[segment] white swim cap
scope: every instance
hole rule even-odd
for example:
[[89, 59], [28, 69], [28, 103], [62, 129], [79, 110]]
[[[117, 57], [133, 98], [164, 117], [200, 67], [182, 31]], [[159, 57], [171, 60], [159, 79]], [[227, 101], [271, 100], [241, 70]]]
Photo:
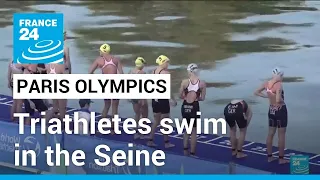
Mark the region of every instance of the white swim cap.
[[197, 72], [198, 68], [198, 66], [194, 63], [192, 63], [188, 65], [187, 70], [190, 72]]
[[284, 72], [279, 68], [277, 67], [272, 70], [272, 74], [275, 75], [283, 76], [284, 74]]

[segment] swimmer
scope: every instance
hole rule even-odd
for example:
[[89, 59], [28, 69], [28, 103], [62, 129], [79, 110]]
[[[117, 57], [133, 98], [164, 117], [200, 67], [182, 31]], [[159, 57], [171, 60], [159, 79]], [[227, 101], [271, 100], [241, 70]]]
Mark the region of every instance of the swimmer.
[[[37, 71], [41, 74], [47, 74], [47, 70], [46, 69], [45, 64], [41, 63], [42, 64], [38, 64], [37, 69]], [[47, 107], [48, 105], [48, 107], [51, 106], [51, 102], [47, 99], [45, 99], [43, 100]]]
[[[31, 115], [29, 116], [33, 116], [36, 110], [39, 112], [47, 112], [46, 115], [47, 118], [50, 118], [52, 114], [49, 112], [48, 111], [48, 106], [43, 102], [46, 102], [40, 99], [24, 99], [26, 100], [22, 100], [25, 106], [25, 111]], [[37, 64], [24, 64], [20, 66], [22, 66], [24, 70], [23, 74], [41, 74], [41, 73], [39, 69], [39, 65]], [[30, 125], [30, 118], [27, 118], [24, 122], [28, 125]]]
[[[111, 55], [110, 54], [110, 47], [108, 44], [104, 44], [100, 46], [100, 56], [94, 61], [89, 70], [89, 74], [93, 74], [96, 69], [100, 68], [102, 72], [102, 74], [123, 74], [123, 70], [122, 65], [119, 59]], [[118, 115], [118, 113], [119, 99], [105, 99], [104, 101], [105, 105], [103, 110], [102, 113], [102, 118], [106, 118], [111, 105], [112, 105], [112, 117], [114, 117], [114, 115]], [[114, 131], [112, 127], [111, 130], [111, 134], [114, 134]]]
[[[247, 128], [250, 122], [252, 117], [252, 113], [251, 109], [245, 101], [240, 99], [236, 99], [234, 100], [233, 100], [225, 107], [224, 112], [225, 119], [228, 124], [230, 128], [230, 139], [232, 150], [232, 156], [236, 156], [238, 158], [243, 158], [247, 156], [247, 155], [242, 152], [243, 145], [245, 140]], [[240, 131], [240, 136], [238, 141], [237, 137], [237, 129], [236, 125], [238, 126]]]
[[[162, 119], [171, 117], [170, 116], [170, 103], [168, 99], [152, 99], [152, 107], [154, 115], [155, 122], [152, 124], [151, 133], [147, 145], [153, 147], [158, 146], [153, 142], [154, 137], [157, 127]], [[169, 60], [170, 62], [169, 58], [163, 55], [161, 55], [156, 59], [156, 64], [157, 62], [158, 66], [153, 72], [155, 74], [170, 74], [168, 70]], [[164, 138], [165, 148], [170, 148], [175, 146], [176, 145], [170, 143], [169, 140], [169, 136], [164, 134]], [[175, 101], [173, 94], [171, 94], [172, 105], [175, 106], [177, 105], [176, 99]]]
[[[67, 99], [53, 99], [52, 102], [53, 108], [50, 110], [54, 112], [52, 113], [57, 113], [58, 111], [59, 115], [58, 118], [62, 120], [65, 117], [67, 104]], [[65, 65], [63, 64], [46, 64], [47, 75], [48, 74], [64, 74], [65, 70]]]
[[29, 113], [30, 117], [26, 118], [25, 122], [26, 122], [27, 125], [30, 125], [30, 122], [31, 116], [32, 118], [37, 110], [39, 113], [44, 112], [46, 112], [45, 118], [47, 119], [51, 119], [53, 117], [54, 113], [53, 111], [49, 110], [49, 108], [45, 102], [45, 100], [39, 99], [26, 99], [25, 101], [24, 99], [25, 111], [27, 113]]
[[[193, 127], [191, 135], [190, 154], [190, 155], [195, 156], [197, 140], [197, 135], [196, 128], [197, 126], [196, 119], [201, 117], [197, 115], [197, 112], [200, 112], [200, 108], [199, 101], [203, 101], [205, 100], [206, 92], [206, 85], [205, 81], [200, 80], [198, 76], [199, 72], [198, 66], [193, 63], [188, 65], [187, 69], [189, 78], [187, 79], [182, 80], [180, 88], [180, 98], [184, 100], [182, 104], [181, 109], [182, 118], [186, 120], [190, 126], [191, 120], [193, 117], [194, 119]], [[184, 135], [184, 142], [183, 140], [184, 148], [184, 153], [185, 155], [189, 155], [189, 149], [188, 144], [190, 136], [190, 135], [185, 132]]]
[[[135, 119], [138, 125], [138, 121], [142, 118], [147, 118], [148, 116], [148, 103], [146, 99], [132, 99], [131, 102], [133, 106], [133, 109], [135, 113]], [[138, 57], [135, 61], [135, 66], [137, 66], [128, 73], [131, 74], [145, 74], [144, 70], [143, 72], [144, 65], [145, 67], [146, 62], [142, 57]], [[134, 139], [139, 139], [137, 138], [143, 139], [143, 136], [140, 134], [138, 132], [134, 135]]]
[[64, 31], [64, 60], [65, 70], [65, 74], [71, 74], [71, 62], [70, 58], [69, 47], [66, 45], [67, 35], [66, 31]]
[[38, 64], [37, 69], [37, 71], [41, 74], [47, 74], [47, 70], [46, 69], [45, 64], [41, 63], [42, 64]]
[[[22, 74], [23, 72], [23, 66], [20, 64], [15, 64], [14, 65], [13, 60], [10, 60], [8, 67], [8, 71], [7, 75], [8, 81], [8, 87], [11, 91], [12, 93], [13, 87], [13, 74]], [[23, 100], [17, 99], [13, 99], [13, 103], [11, 109], [11, 118], [12, 122], [14, 119], [13, 113], [18, 113], [22, 111], [22, 108]]]
[[[79, 102], [80, 109], [77, 111], [79, 116], [79, 120], [81, 117], [81, 119], [85, 119], [88, 123], [87, 132], [90, 133], [90, 125], [91, 113], [90, 109], [91, 103], [93, 103], [94, 102], [89, 99], [80, 99]], [[83, 130], [84, 126], [83, 123], [79, 123], [79, 134], [82, 134], [83, 136], [84, 132], [83, 133], [84, 128]], [[86, 135], [91, 135], [89, 134], [85, 134]]]
[[[289, 162], [288, 160], [284, 159], [285, 143], [286, 129], [288, 122], [287, 108], [284, 99], [284, 91], [282, 86], [282, 82], [284, 73], [280, 68], [275, 68], [272, 72], [272, 79], [264, 83], [256, 90], [255, 95], [265, 98], [268, 98], [270, 103], [268, 115], [269, 123], [269, 130], [267, 140], [266, 139], [268, 158], [268, 162], [275, 160], [272, 153], [273, 137], [278, 129], [278, 132], [279, 164], [284, 164]], [[266, 91], [267, 94], [264, 94], [263, 91]]]

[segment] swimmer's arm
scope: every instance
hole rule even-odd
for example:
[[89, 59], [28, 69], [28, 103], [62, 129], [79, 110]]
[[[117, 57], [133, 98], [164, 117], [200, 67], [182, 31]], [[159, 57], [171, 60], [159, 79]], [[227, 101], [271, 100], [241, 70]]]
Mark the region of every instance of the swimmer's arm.
[[281, 103], [282, 99], [281, 95], [282, 93], [282, 87], [281, 84], [279, 88], [277, 88], [276, 93], [276, 103], [279, 104]]
[[184, 95], [184, 91], [186, 83], [187, 80], [182, 80], [179, 91], [180, 97], [182, 99], [184, 99], [185, 93]]
[[23, 67], [22, 64], [15, 64], [16, 67], [19, 68]]
[[254, 94], [257, 96], [263, 97], [264, 98], [268, 98], [268, 96], [261, 92], [265, 90], [265, 83], [263, 84], [256, 90]]
[[248, 106], [247, 112], [244, 114], [245, 118], [248, 122], [247, 125], [248, 123], [247, 127], [248, 126], [252, 118], [253, 113], [252, 112], [251, 108]]
[[[176, 103], [176, 101], [173, 93], [171, 90], [171, 100]], [[160, 73], [162, 74], [170, 74], [170, 72], [169, 71], [165, 71], [165, 70]], [[172, 81], [171, 80], [171, 82], [172, 82]]]
[[201, 91], [199, 99], [199, 101], [204, 101], [206, 96], [206, 82], [202, 81], [200, 82], [201, 84]]
[[10, 66], [11, 66], [11, 60], [8, 66], [8, 70], [7, 74], [8, 82], [12, 81], [11, 80], [11, 78], [12, 70]]
[[120, 61], [119, 59], [118, 62], [118, 66], [117, 66], [119, 74], [123, 74], [123, 67], [121, 62]]
[[91, 66], [89, 70], [89, 73], [87, 74], [93, 74], [94, 72], [98, 67], [98, 62], [96, 59], [93, 64]]
[[69, 48], [67, 47], [65, 51], [66, 63], [66, 65], [69, 69], [70, 74], [72, 69], [71, 64], [70, 57]]
[[21, 64], [21, 68], [22, 66], [24, 68], [24, 72], [22, 73], [26, 73], [29, 74], [30, 68], [29, 69], [30, 64]]

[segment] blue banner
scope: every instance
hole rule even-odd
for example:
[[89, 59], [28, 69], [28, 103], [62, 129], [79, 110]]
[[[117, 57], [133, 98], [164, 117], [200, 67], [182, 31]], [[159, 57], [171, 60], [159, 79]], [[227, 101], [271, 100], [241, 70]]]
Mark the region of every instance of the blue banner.
[[[71, 153], [77, 150], [82, 150], [86, 156], [85, 161], [85, 165], [81, 167], [77, 167], [71, 164], [70, 162], [70, 166], [66, 168], [68, 174], [145, 174], [144, 167], [128, 166], [124, 166], [120, 167], [115, 165], [111, 163], [107, 166], [100, 166], [95, 163], [94, 159], [100, 159], [101, 162], [104, 162], [104, 158], [99, 157], [95, 152], [95, 148], [99, 145], [103, 144], [108, 146], [112, 150], [109, 152], [102, 152], [112, 158], [112, 155], [115, 150], [122, 150], [125, 152], [129, 151], [128, 143], [120, 142], [116, 142], [109, 140], [92, 137], [88, 136], [74, 135], [64, 135], [64, 149], [68, 150]], [[143, 148], [135, 146], [134, 150], [135, 149], [143, 149]], [[141, 162], [145, 162], [142, 159]], [[71, 158], [70, 161], [71, 163]]]
[[[15, 143], [19, 143], [20, 157], [20, 164], [22, 164], [22, 155], [21, 150], [31, 150], [35, 151], [37, 157], [36, 166], [31, 166], [31, 159], [32, 158], [28, 157], [28, 167], [34, 168], [43, 171], [49, 171], [49, 167], [46, 163], [46, 157], [44, 151], [47, 145], [47, 140], [46, 136], [39, 133], [34, 135], [30, 134], [30, 127], [25, 125], [25, 134], [19, 136], [19, 128], [18, 124], [4, 122], [0, 120], [0, 162], [14, 164], [15, 160], [14, 152], [15, 150]], [[36, 132], [40, 132], [40, 127], [37, 127]]]
[[149, 174], [229, 174], [229, 165], [227, 164], [211, 162], [212, 161], [206, 161], [186, 156], [172, 154], [166, 153], [166, 156], [165, 165], [161, 167], [154, 167], [156, 166], [146, 168], [146, 173]]
[[[109, 152], [103, 152], [111, 158], [115, 150], [123, 150], [127, 155], [128, 150], [148, 150], [150, 156], [155, 149], [139, 145], [129, 148], [127, 142], [119, 142], [90, 136], [74, 135], [40, 135], [40, 127], [36, 127], [37, 134], [31, 135], [29, 126], [25, 126], [25, 134], [20, 136], [18, 131], [19, 127], [18, 124], [3, 122], [0, 121], [0, 162], [14, 164], [14, 144], [19, 142], [20, 148], [20, 158], [21, 156], [21, 150], [35, 150], [37, 157], [37, 162], [36, 166], [32, 167], [30, 157], [28, 160], [28, 167], [51, 173], [66, 174], [227, 174], [231, 173], [242, 174], [268, 174], [266, 172], [235, 165], [230, 168], [230, 164], [225, 164], [218, 162], [207, 161], [185, 156], [173, 154], [166, 152], [166, 156], [165, 165], [161, 167], [156, 167], [153, 165], [146, 167], [144, 165], [144, 159], [140, 159], [141, 165], [140, 167], [134, 166], [117, 166], [111, 163], [106, 166], [100, 166], [96, 164], [94, 160], [99, 158], [102, 163], [104, 159], [95, 154], [95, 148], [99, 145], [106, 145], [112, 150]], [[57, 150], [55, 148], [58, 143], [61, 145], [61, 149], [67, 150], [70, 154], [69, 158], [70, 166], [66, 167], [64, 164], [66, 160], [62, 154], [60, 157], [60, 162], [62, 165], [58, 167], [49, 167], [46, 162], [46, 158], [44, 151], [47, 146], [51, 146], [53, 150]], [[82, 150], [86, 156], [84, 166], [80, 167], [73, 165], [71, 158], [72, 153], [76, 150]], [[55, 163], [55, 152], [52, 156], [52, 159]]]

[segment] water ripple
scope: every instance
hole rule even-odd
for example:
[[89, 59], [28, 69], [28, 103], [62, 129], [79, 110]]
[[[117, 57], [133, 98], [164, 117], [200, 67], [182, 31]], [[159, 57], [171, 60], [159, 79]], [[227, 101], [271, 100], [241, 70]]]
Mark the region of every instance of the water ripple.
[[[103, 17], [105, 21], [115, 21], [128, 20], [132, 19], [132, 17], [124, 16], [107, 15], [104, 15]], [[106, 13], [110, 12], [108, 11], [104, 12]], [[93, 15], [91, 16], [98, 17], [94, 15]], [[97, 23], [99, 23], [98, 21]]]
[[120, 34], [123, 36], [127, 36], [139, 34], [135, 32], [125, 32]]
[[284, 24], [282, 23], [289, 24], [296, 24], [294, 25], [301, 24], [311, 24], [318, 23], [319, 17], [319, 13], [314, 11], [309, 11], [305, 12], [301, 11], [303, 12], [292, 12], [284, 13], [276, 15], [258, 15], [250, 16], [244, 19], [232, 20], [231, 23], [249, 24], [253, 24], [261, 22], [268, 22], [279, 23]]
[[113, 24], [97, 25], [91, 25], [83, 26], [86, 28], [91, 28], [89, 29], [96, 28], [125, 28], [136, 27], [136, 25], [131, 23], [113, 23]]
[[179, 43], [168, 42], [152, 41], [132, 41], [128, 42], [120, 41], [93, 41], [88, 43], [93, 44], [99, 44], [99, 45], [104, 43], [113, 44], [122, 44], [136, 46], [153, 47], [164, 47], [181, 48], [186, 48], [184, 47], [193, 48], [197, 46], [193, 45], [186, 45]]
[[175, 20], [187, 18], [184, 16], [162, 16], [154, 18], [154, 20], [159, 21]]

